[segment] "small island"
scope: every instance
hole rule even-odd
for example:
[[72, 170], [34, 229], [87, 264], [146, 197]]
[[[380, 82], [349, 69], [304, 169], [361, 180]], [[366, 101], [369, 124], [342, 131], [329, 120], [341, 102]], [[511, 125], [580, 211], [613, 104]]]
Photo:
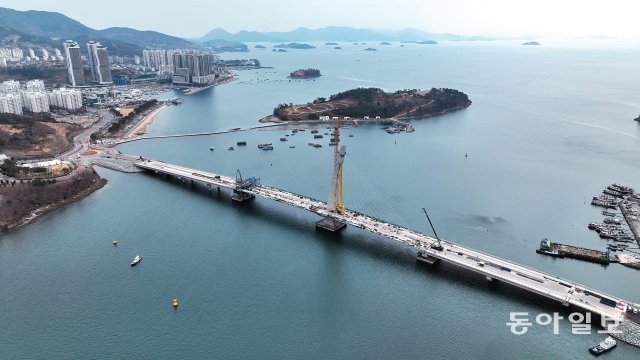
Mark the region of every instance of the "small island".
[[274, 46], [274, 48], [283, 49], [287, 48], [292, 49], [301, 49], [305, 50], [310, 49], [314, 49], [317, 47], [308, 44], [291, 42], [292, 43], [284, 44], [279, 44]]
[[423, 41], [401, 41], [401, 43], [408, 43], [421, 44], [434, 45], [438, 44], [438, 42], [434, 40], [425, 40]]
[[300, 79], [307, 79], [319, 77], [321, 76], [320, 70], [311, 68], [306, 68], [308, 69], [299, 69], [290, 73], [289, 78]]
[[255, 45], [254, 48], [259, 49], [265, 49], [267, 48], [263, 45], [257, 44], [259, 45]]
[[334, 42], [327, 42], [324, 44], [330, 46], [335, 45], [339, 45], [338, 43]]
[[391, 45], [391, 43], [384, 41], [386, 42], [382, 42], [378, 45]]
[[338, 49], [339, 50], [343, 48], [339, 46], [335, 46], [334, 49]]
[[367, 49], [363, 49], [363, 51], [377, 51], [377, 49], [375, 48], [365, 48]]
[[335, 117], [341, 117], [346, 120], [352, 118], [366, 120], [384, 119], [399, 120], [430, 117], [465, 108], [471, 105], [471, 102], [466, 94], [457, 90], [444, 88], [427, 90], [410, 89], [388, 93], [378, 88], [358, 88], [331, 95], [328, 99], [321, 97], [310, 103], [297, 105], [282, 103], [274, 109], [272, 116], [267, 116], [259, 121], [264, 122], [293, 121], [326, 121]]
[[542, 45], [539, 42], [535, 41], [527, 41], [529, 42], [525, 42], [520, 45], [534, 45], [532, 46]]

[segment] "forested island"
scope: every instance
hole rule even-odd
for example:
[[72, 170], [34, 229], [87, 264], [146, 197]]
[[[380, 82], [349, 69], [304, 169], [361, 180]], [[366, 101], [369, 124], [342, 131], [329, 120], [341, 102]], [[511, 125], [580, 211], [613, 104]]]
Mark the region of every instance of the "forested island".
[[310, 49], [314, 49], [317, 47], [308, 44], [291, 42], [292, 43], [284, 44], [279, 44], [274, 46], [274, 48], [281, 49], [289, 48], [290, 49], [301, 49], [305, 50]]
[[291, 78], [300, 79], [306, 79], [320, 77], [321, 75], [320, 70], [311, 68], [306, 68], [308, 69], [299, 69], [290, 73], [289, 77]]
[[527, 41], [529, 42], [525, 42], [520, 45], [523, 45], [533, 46], [542, 45], [539, 42], [535, 41]]
[[328, 99], [321, 97], [310, 103], [297, 105], [291, 104], [281, 104], [274, 109], [273, 115], [261, 121], [285, 121], [320, 120], [335, 117], [346, 117], [362, 119], [409, 119], [429, 117], [468, 107], [472, 103], [466, 94], [455, 89], [439, 88], [434, 88], [427, 90], [410, 89], [387, 93], [378, 88], [358, 88], [331, 95]]

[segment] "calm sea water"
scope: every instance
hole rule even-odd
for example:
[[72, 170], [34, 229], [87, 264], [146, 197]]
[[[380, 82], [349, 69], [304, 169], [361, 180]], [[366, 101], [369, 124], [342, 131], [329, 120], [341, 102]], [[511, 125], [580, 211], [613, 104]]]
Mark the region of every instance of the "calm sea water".
[[[535, 325], [523, 336], [512, 335], [506, 325], [511, 311], [530, 312], [532, 318], [543, 312], [570, 313], [556, 304], [498, 284], [489, 287], [482, 278], [443, 264], [430, 268], [415, 264], [414, 250], [350, 227], [337, 238], [314, 230], [316, 216], [261, 199], [243, 206], [232, 205], [228, 191], [208, 195], [169, 181], [142, 174], [129, 175], [98, 169], [109, 180], [107, 186], [84, 200], [46, 216], [14, 233], [0, 237], [0, 359], [150, 359], [192, 358], [246, 359], [389, 359], [459, 358], [550, 359], [588, 358], [587, 348], [604, 339], [595, 327], [592, 335], [572, 335], [569, 321], [561, 320], [557, 336], [550, 326]], [[238, 81], [183, 98], [184, 105], [167, 108], [156, 120], [149, 133], [154, 136], [252, 125], [280, 102], [300, 103], [358, 86], [377, 86], [390, 91], [405, 88], [455, 87], [469, 95], [474, 104], [469, 109], [430, 119], [412, 121], [417, 132], [388, 136], [378, 124], [343, 131], [347, 146], [343, 187], [347, 206], [428, 233], [421, 206], [429, 209], [440, 236], [640, 303], [640, 271], [536, 255], [540, 238], [602, 250], [606, 244], [585, 227], [589, 221], [601, 220], [600, 210], [589, 205], [589, 198], [614, 181], [640, 188], [640, 126], [631, 120], [640, 112], [640, 47], [630, 43], [547, 43], [540, 47], [519, 46], [512, 42], [444, 43], [436, 46], [342, 44], [343, 51], [318, 43], [318, 50], [224, 54], [224, 58], [257, 57], [271, 69], [240, 71]], [[239, 168], [244, 176], [258, 176], [263, 183], [324, 199], [329, 189], [331, 148], [310, 149], [311, 133], [299, 133], [282, 144], [277, 139], [291, 132], [283, 129], [206, 137], [140, 141], [120, 146], [121, 151], [233, 176]], [[301, 67], [318, 67], [324, 75], [313, 81], [287, 81], [287, 73]], [[611, 359], [637, 359], [639, 350], [622, 343], [609, 355]], [[274, 152], [259, 151], [255, 145], [262, 142], [274, 142]], [[136, 253], [144, 258], [135, 269], [128, 264]], [[242, 139], [248, 146], [225, 150]], [[171, 299], [178, 298], [181, 307], [172, 309]], [[378, 52], [361, 50], [373, 45]]]

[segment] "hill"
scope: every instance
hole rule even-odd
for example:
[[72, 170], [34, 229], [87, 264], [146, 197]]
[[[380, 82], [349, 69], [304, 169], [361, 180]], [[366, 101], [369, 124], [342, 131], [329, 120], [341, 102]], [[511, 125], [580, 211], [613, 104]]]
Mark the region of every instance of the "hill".
[[[84, 44], [90, 40], [98, 41], [108, 48], [111, 55], [128, 56], [141, 53], [143, 48], [199, 48], [199, 46], [180, 38], [153, 31], [142, 31], [124, 27], [114, 27], [102, 30], [93, 29], [60, 13], [41, 11], [19, 11], [0, 7], [0, 23], [5, 30], [0, 33], [0, 43], [13, 42], [12, 46], [25, 47], [56, 47], [61, 49], [64, 40], [72, 39]], [[12, 30], [16, 33], [11, 33], [7, 30]]]
[[332, 95], [329, 99], [319, 98], [310, 103], [297, 105], [287, 104], [282, 104], [274, 109], [273, 116], [279, 120], [317, 120], [322, 116], [345, 116], [355, 118], [378, 117], [390, 119], [408, 119], [429, 117], [468, 107], [471, 103], [467, 95], [457, 90], [444, 88], [440, 89], [434, 88], [428, 91], [410, 90], [402, 90], [391, 93], [387, 93], [378, 88], [357, 88]]
[[234, 34], [226, 31], [220, 28], [215, 28], [201, 38], [193, 40], [200, 42], [216, 39], [222, 39], [230, 41], [253, 42], [280, 42], [313, 41], [402, 41], [445, 40], [451, 40], [455, 41], [466, 40], [490, 40], [492, 39], [476, 36], [465, 36], [453, 34], [448, 34], [430, 33], [415, 29], [407, 29], [395, 31], [391, 31], [367, 29], [363, 29], [341, 26], [330, 26], [316, 29], [310, 29], [302, 27], [286, 32], [269, 32], [243, 31]]

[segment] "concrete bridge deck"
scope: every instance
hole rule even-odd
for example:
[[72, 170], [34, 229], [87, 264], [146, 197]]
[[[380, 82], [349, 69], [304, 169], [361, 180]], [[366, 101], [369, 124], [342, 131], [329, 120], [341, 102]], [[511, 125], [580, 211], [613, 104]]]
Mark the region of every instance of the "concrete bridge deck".
[[[327, 217], [380, 235], [418, 249], [418, 259], [429, 262], [437, 260], [449, 262], [483, 275], [489, 280], [499, 280], [557, 301], [567, 306], [572, 305], [583, 310], [597, 314], [603, 317], [620, 320], [627, 319], [627, 310], [632, 303], [559, 277], [503, 259], [446, 241], [442, 241], [443, 250], [439, 250], [432, 248], [438, 240], [424, 234], [348, 209], [341, 215], [328, 211], [325, 202], [276, 188], [262, 185], [257, 185], [243, 192], [273, 200], [309, 211], [323, 217]], [[160, 174], [167, 174], [186, 181], [198, 182], [210, 188], [217, 187], [236, 189], [236, 180], [230, 177], [188, 168], [153, 160], [144, 160], [136, 163], [136, 166]]]

